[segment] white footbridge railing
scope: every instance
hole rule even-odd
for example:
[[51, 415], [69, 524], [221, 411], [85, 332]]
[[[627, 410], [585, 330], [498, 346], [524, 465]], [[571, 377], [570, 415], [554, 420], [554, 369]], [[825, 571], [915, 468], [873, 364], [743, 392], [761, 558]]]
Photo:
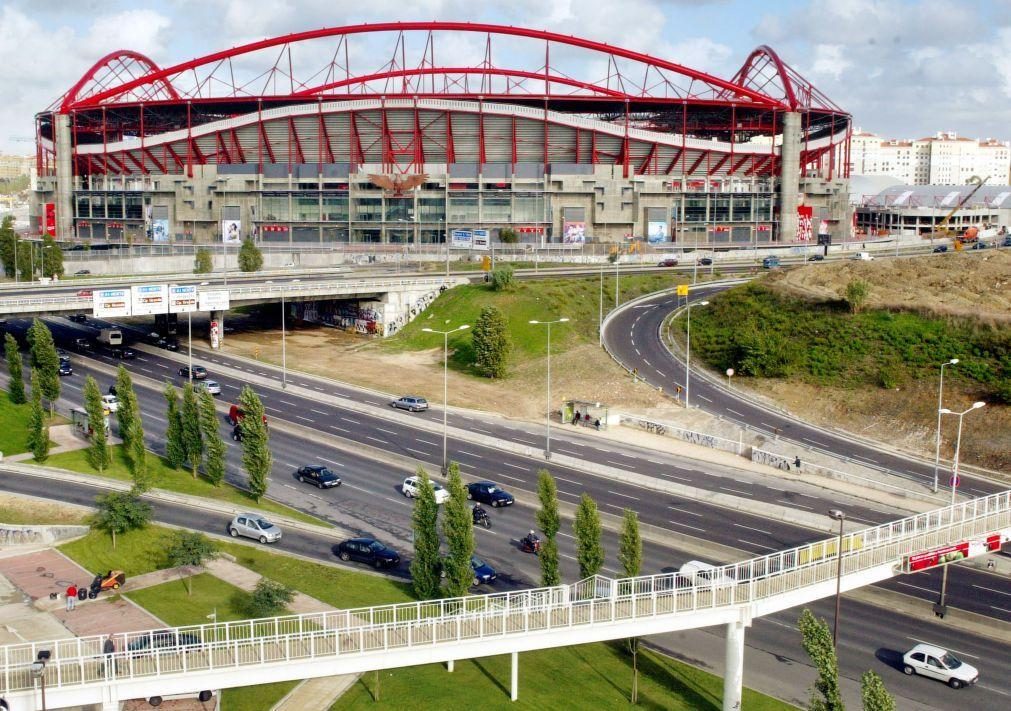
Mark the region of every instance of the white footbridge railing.
[[[686, 578], [674, 573], [615, 580], [597, 577], [571, 585], [357, 609], [143, 631], [114, 636], [115, 653], [103, 654], [106, 635], [0, 646], [0, 693], [14, 709], [34, 707], [40, 688], [39, 669], [31, 670], [41, 651], [49, 653], [43, 677], [51, 706], [92, 703], [110, 704], [112, 700], [338, 674], [505, 653], [729, 623], [748, 625], [752, 618], [815, 600], [835, 593], [840, 538], [833, 538], [717, 568], [707, 580]], [[909, 571], [910, 557], [959, 546], [964, 556], [979, 555], [1011, 537], [1011, 490], [844, 535], [841, 539], [842, 587], [845, 591]]]

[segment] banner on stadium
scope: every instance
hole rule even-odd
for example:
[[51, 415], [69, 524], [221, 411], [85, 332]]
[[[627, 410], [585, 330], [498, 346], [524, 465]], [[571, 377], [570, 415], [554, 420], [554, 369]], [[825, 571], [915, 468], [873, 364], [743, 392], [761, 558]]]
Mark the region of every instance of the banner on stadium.
[[563, 243], [570, 244], [584, 244], [586, 240], [585, 229], [587, 224], [583, 221], [568, 221], [563, 223]]
[[797, 207], [798, 220], [797, 235], [797, 240], [807, 242], [812, 241], [813, 229], [813, 206], [801, 205]]
[[165, 242], [169, 241], [169, 221], [166, 219], [154, 219], [151, 223], [151, 239], [155, 242]]
[[241, 220], [222, 220], [222, 241], [225, 243], [239, 243], [241, 240]]
[[45, 203], [44, 210], [44, 228], [43, 233], [56, 237], [56, 208], [55, 203]]
[[455, 248], [464, 248], [469, 249], [472, 245], [472, 234], [470, 230], [455, 229], [451, 231], [451, 246]]
[[486, 250], [489, 249], [490, 241], [489, 231], [486, 229], [476, 229], [472, 231], [473, 239], [472, 245], [474, 249]]
[[656, 244], [669, 241], [668, 227], [666, 221], [650, 221], [647, 225], [647, 240], [649, 244]]

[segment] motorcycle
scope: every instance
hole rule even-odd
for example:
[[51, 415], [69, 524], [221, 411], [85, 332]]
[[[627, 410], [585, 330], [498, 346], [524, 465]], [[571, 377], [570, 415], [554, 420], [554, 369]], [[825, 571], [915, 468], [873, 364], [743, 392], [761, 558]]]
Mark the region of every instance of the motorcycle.
[[492, 525], [490, 517], [486, 511], [482, 511], [474, 513], [473, 517], [473, 521], [474, 525], [482, 525], [487, 528], [490, 529]]
[[527, 537], [520, 540], [520, 545], [521, 551], [528, 553], [539, 554], [541, 547], [541, 542], [539, 538], [535, 538], [532, 540]]

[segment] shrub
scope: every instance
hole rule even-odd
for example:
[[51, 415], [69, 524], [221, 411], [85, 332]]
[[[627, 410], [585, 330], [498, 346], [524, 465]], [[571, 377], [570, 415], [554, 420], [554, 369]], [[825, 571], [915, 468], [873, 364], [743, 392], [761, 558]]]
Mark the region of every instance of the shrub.
[[510, 289], [514, 284], [514, 272], [511, 266], [506, 265], [495, 269], [490, 272], [490, 281], [492, 288], [496, 291], [504, 291]]
[[264, 259], [261, 251], [252, 240], [246, 238], [243, 242], [238, 255], [238, 262], [240, 270], [244, 272], [256, 272], [262, 269]]
[[211, 252], [207, 247], [199, 247], [196, 252], [194, 266], [194, 274], [205, 274], [213, 271], [213, 262]]
[[510, 228], [504, 228], [499, 231], [499, 239], [502, 243], [509, 244], [516, 244], [519, 240], [519, 236], [517, 232]]

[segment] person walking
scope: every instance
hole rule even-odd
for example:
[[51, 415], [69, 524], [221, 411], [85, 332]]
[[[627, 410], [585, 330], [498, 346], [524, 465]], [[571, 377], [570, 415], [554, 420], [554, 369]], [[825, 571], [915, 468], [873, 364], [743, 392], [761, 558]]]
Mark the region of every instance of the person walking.
[[102, 673], [105, 674], [107, 669], [116, 672], [114, 655], [116, 651], [115, 643], [111, 634], [109, 634], [103, 643], [103, 652], [105, 660]]
[[66, 590], [66, 611], [74, 611], [78, 593], [78, 587], [73, 583], [71, 583]]

